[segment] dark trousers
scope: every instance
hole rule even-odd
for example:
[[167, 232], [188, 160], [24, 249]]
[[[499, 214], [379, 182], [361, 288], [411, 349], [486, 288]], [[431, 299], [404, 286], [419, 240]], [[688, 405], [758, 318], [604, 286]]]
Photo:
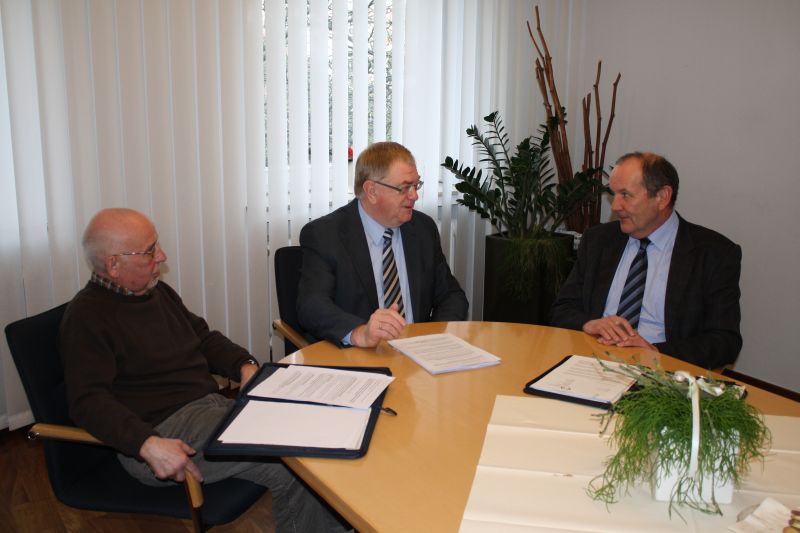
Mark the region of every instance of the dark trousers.
[[[205, 483], [211, 483], [227, 478], [234, 477], [248, 480], [268, 488], [272, 494], [273, 508], [277, 532], [333, 532], [346, 530], [321, 501], [310, 491], [278, 459], [261, 462], [243, 462], [207, 461], [200, 451], [214, 429], [227, 413], [234, 401], [217, 394], [210, 394], [186, 405], [155, 427], [161, 437], [181, 439], [198, 452], [193, 458], [203, 475]], [[156, 478], [146, 463], [119, 453], [120, 462], [131, 475], [145, 484], [157, 486], [172, 481], [161, 481]]]

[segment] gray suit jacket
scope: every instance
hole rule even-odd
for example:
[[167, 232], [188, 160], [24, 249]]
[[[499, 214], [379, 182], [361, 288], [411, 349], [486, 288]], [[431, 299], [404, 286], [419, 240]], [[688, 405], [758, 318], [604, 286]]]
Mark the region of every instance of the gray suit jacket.
[[[740, 296], [739, 281], [741, 265], [741, 248], [721, 234], [686, 221], [680, 217], [668, 275], [665, 303], [665, 327], [666, 341], [655, 345], [661, 352], [707, 368], [716, 368], [735, 362], [742, 345], [740, 330]], [[580, 330], [585, 322], [602, 316], [610, 286], [628, 238], [621, 230], [618, 222], [611, 222], [588, 229], [582, 238], [577, 261], [551, 309], [551, 325]]]
[[[366, 238], [359, 214], [357, 199], [331, 213], [307, 224], [300, 233], [300, 243], [303, 250], [303, 263], [297, 301], [298, 318], [302, 327], [315, 339], [326, 339], [338, 344], [344, 336], [357, 326], [366, 322], [379, 305], [372, 266]], [[418, 322], [466, 320], [468, 304], [465, 294], [452, 274], [442, 252], [438, 230], [433, 220], [422, 212], [414, 211], [411, 220], [401, 226], [401, 231], [414, 320]]]

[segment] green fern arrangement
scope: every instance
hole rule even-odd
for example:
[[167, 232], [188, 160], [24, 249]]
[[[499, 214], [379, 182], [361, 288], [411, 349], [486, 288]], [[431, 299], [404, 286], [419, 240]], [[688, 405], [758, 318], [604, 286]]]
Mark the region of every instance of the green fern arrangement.
[[769, 446], [771, 436], [759, 411], [744, 400], [742, 387], [726, 385], [709, 377], [707, 388], [720, 387], [723, 393], [715, 395], [700, 389], [700, 438], [697, 474], [692, 477], [687, 475], [690, 459], [692, 435], [692, 405], [688, 395], [689, 383], [677, 381], [661, 368], [653, 369], [636, 364], [621, 371], [637, 379], [637, 386], [620, 398], [611, 411], [601, 415], [604, 433], [614, 418], [612, 441], [618, 452], [606, 462], [605, 472], [590, 482], [588, 492], [591, 497], [609, 504], [615, 503], [633, 484], [654, 482], [660, 469], [679, 473], [679, 480], [671, 494], [669, 513], [682, 505], [708, 514], [723, 514], [712, 493], [711, 501], [703, 501], [700, 497], [704, 478], [714, 486], [732, 482], [736, 487], [748, 473], [752, 460], [763, 459], [763, 450]]

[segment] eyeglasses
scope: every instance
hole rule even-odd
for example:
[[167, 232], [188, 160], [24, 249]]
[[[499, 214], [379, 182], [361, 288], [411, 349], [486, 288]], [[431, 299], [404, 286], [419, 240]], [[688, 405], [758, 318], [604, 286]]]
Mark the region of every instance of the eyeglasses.
[[413, 183], [404, 185], [400, 187], [391, 185], [380, 181], [374, 180], [370, 180], [377, 184], [378, 184], [404, 195], [408, 195], [412, 190], [419, 191], [422, 187], [424, 182], [421, 179]]
[[110, 255], [114, 256], [149, 256], [152, 260], [156, 252], [159, 247], [159, 242], [155, 241], [147, 250], [141, 252], [129, 251], [119, 253]]

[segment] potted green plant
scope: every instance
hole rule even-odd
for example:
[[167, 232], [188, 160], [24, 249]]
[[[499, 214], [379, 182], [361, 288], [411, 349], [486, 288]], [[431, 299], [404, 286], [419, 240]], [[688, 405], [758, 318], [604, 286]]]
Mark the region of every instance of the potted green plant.
[[474, 124], [465, 131], [478, 149], [480, 160], [487, 168], [470, 167], [449, 156], [441, 165], [459, 179], [454, 188], [462, 195], [456, 202], [491, 222], [496, 233], [487, 237], [484, 294], [484, 320], [536, 323], [546, 323], [550, 307], [569, 269], [572, 247], [572, 236], [556, 232], [563, 224], [602, 184], [595, 169], [577, 173], [573, 180], [559, 183], [550, 163], [550, 137], [546, 125], [540, 126], [537, 134], [524, 139], [513, 148], [499, 114], [496, 110], [485, 118], [485, 133]]
[[[475, 126], [468, 128], [467, 133], [482, 154], [481, 162], [489, 165], [485, 178], [480, 169], [465, 167], [449, 156], [442, 165], [460, 180], [455, 187], [463, 196], [457, 202], [491, 221], [497, 234], [486, 238], [484, 293], [484, 320], [547, 324], [550, 307], [568, 271], [571, 262], [573, 237], [556, 233], [563, 226], [579, 233], [599, 222], [601, 197], [609, 189], [603, 184], [606, 147], [614, 119], [619, 73], [613, 84], [611, 106], [604, 133], [599, 88], [602, 62], [598, 62], [594, 89], [582, 99], [583, 153], [579, 171], [574, 173], [568, 140], [566, 109], [561, 103], [555, 82], [553, 60], [542, 29], [537, 5], [535, 10], [537, 39], [529, 22], [527, 28], [537, 55], [534, 68], [546, 118], [536, 135], [522, 140], [513, 151], [497, 111], [485, 117], [488, 132], [484, 134]], [[555, 169], [551, 168], [551, 156]]]
[[712, 378], [695, 378], [683, 372], [669, 373], [660, 368], [652, 369], [639, 365], [633, 365], [622, 371], [636, 379], [638, 385], [622, 396], [610, 411], [602, 416], [605, 431], [614, 419], [611, 443], [618, 451], [607, 460], [605, 472], [590, 482], [588, 494], [595, 499], [610, 504], [626, 493], [629, 486], [639, 483], [651, 484], [655, 500], [669, 501], [669, 514], [683, 505], [706, 513], [721, 514], [719, 503], [730, 503], [733, 486], [738, 486], [748, 472], [752, 461], [763, 458], [763, 451], [769, 446], [770, 434], [760, 413], [745, 401], [742, 387], [727, 385]]

